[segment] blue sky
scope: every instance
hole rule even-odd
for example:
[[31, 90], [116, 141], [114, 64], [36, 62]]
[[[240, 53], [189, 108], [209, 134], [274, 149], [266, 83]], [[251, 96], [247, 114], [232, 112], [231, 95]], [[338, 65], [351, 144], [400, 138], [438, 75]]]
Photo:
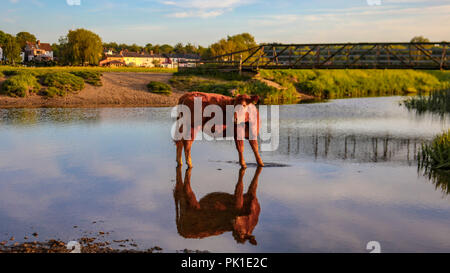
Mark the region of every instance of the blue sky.
[[160, 44], [164, 43], [189, 42], [206, 46], [226, 36], [243, 32], [248, 32], [254, 35], [258, 42], [306, 43], [337, 42], [358, 42], [409, 41], [414, 35], [422, 35], [436, 41], [450, 40], [450, 0], [288, 0], [284, 1], [266, 0], [133, 0], [126, 1], [111, 0], [0, 0], [0, 30], [14, 34], [21, 31], [28, 31], [35, 34], [43, 42], [55, 42], [70, 29], [83, 27], [89, 29], [99, 34], [106, 43], [112, 41], [144, 45], [147, 43]]

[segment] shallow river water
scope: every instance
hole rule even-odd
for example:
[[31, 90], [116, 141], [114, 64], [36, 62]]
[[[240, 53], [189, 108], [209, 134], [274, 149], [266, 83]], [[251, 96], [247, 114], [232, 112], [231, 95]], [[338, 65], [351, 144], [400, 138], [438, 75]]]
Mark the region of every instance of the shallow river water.
[[[219, 252], [367, 252], [366, 246], [369, 241], [379, 241], [384, 252], [450, 252], [450, 198], [419, 172], [415, 155], [423, 141], [428, 141], [450, 126], [449, 119], [429, 115], [419, 116], [399, 105], [401, 96], [337, 100], [324, 103], [280, 106], [280, 145], [277, 151], [261, 153], [265, 162], [286, 165], [259, 170], [251, 166], [243, 173], [235, 162], [238, 155], [232, 142], [196, 142], [192, 150], [194, 167], [191, 172], [176, 168], [175, 147], [170, 136], [172, 121], [169, 108], [50, 109], [0, 109], [0, 241], [15, 237], [18, 241], [34, 232], [39, 233], [39, 240], [58, 238], [67, 241], [106, 232], [105, 240], [132, 239], [141, 250], [158, 245], [168, 252], [186, 249]], [[231, 209], [236, 203], [235, 191], [246, 193], [242, 212]], [[246, 146], [247, 162], [255, 162], [250, 149]], [[238, 230], [247, 232], [247, 236], [240, 237]]]

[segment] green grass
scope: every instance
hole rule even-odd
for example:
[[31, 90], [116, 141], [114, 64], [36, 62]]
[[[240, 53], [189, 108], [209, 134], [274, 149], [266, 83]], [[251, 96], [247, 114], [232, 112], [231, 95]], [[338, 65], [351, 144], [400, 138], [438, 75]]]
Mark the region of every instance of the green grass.
[[172, 92], [172, 87], [169, 85], [165, 83], [153, 81], [147, 85], [148, 91], [157, 94], [170, 95]]
[[445, 71], [429, 71], [399, 70], [261, 70], [260, 74], [262, 78], [274, 81], [287, 88], [295, 87], [300, 92], [320, 98], [326, 99], [356, 97], [385, 96], [427, 93], [433, 91], [443, 89], [450, 86], [449, 72]]
[[40, 86], [36, 77], [29, 73], [23, 73], [16, 75], [12, 76], [5, 80], [1, 88], [1, 93], [9, 96], [16, 97], [25, 97], [31, 93], [36, 93], [40, 90]]
[[419, 96], [408, 99], [404, 101], [405, 106], [409, 109], [414, 109], [420, 114], [426, 112], [430, 112], [437, 113], [442, 115], [446, 113], [450, 113], [450, 88], [445, 90], [436, 91], [427, 96]]
[[245, 81], [250, 79], [251, 77], [248, 75], [244, 74], [240, 74], [237, 72], [224, 72], [217, 70], [205, 68], [191, 68], [187, 70], [182, 70], [175, 73], [174, 75], [177, 76], [200, 76], [208, 78], [219, 79], [225, 80], [228, 81]]
[[295, 88], [279, 90], [264, 83], [257, 80], [252, 80], [242, 81], [234, 80], [228, 81], [223, 79], [223, 77], [219, 78], [215, 78], [210, 76], [206, 77], [202, 77], [191, 75], [184, 75], [182, 76], [175, 76], [168, 81], [175, 88], [180, 90], [193, 92], [193, 91], [222, 94], [228, 96], [233, 96], [229, 91], [236, 90], [236, 94], [243, 94], [256, 95], [260, 96], [262, 102], [266, 104], [278, 104], [296, 102], [298, 93]]
[[80, 91], [84, 88], [85, 84], [83, 79], [70, 73], [66, 72], [58, 72], [56, 73], [47, 73], [39, 77], [43, 85], [59, 89], [61, 94], [63, 94]]
[[101, 78], [102, 74], [101, 72], [95, 71], [75, 71], [70, 73], [81, 78], [83, 78], [86, 83], [96, 86], [102, 86]]
[[448, 131], [438, 136], [429, 144], [423, 144], [421, 150], [418, 154], [419, 164], [419, 169], [423, 170], [425, 175], [426, 175], [432, 180], [436, 187], [441, 189], [444, 193], [449, 194], [450, 192], [450, 129]]
[[180, 90], [189, 91], [194, 91], [212, 93], [216, 93], [224, 95], [231, 95], [229, 92], [230, 90], [235, 89], [244, 84], [243, 82], [235, 81], [228, 81], [211, 77], [202, 77], [190, 75], [185, 76], [175, 76], [170, 79], [169, 82], [173, 87]]
[[48, 97], [64, 96], [68, 94], [67, 93], [64, 89], [60, 89], [55, 87], [48, 87], [46, 90], [42, 91], [42, 94]]

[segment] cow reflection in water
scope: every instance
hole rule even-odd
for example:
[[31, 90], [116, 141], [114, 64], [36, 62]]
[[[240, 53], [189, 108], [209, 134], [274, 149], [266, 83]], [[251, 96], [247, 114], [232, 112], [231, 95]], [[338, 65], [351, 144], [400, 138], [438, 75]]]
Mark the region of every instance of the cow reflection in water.
[[262, 168], [258, 167], [246, 194], [244, 194], [244, 185], [243, 180], [246, 170], [242, 168], [239, 172], [239, 176], [234, 195], [220, 192], [210, 193], [198, 201], [191, 187], [191, 168], [187, 168], [183, 182], [181, 167], [177, 167], [177, 173], [176, 186], [174, 190], [174, 195], [176, 206], [176, 222], [178, 231], [180, 235], [186, 238], [195, 238], [199, 239], [207, 237], [220, 235], [231, 230], [236, 241], [243, 244], [248, 240], [251, 244], [256, 245], [257, 243], [252, 233], [258, 222], [260, 211], [260, 206], [256, 194], [258, 183], [258, 178], [261, 172]]

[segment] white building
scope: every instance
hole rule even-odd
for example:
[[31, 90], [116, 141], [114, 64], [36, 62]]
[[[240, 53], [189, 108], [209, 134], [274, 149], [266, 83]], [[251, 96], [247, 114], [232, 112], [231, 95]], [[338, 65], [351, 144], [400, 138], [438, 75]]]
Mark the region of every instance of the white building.
[[3, 59], [3, 51], [1, 47], [0, 48], [0, 61], [4, 60]]

